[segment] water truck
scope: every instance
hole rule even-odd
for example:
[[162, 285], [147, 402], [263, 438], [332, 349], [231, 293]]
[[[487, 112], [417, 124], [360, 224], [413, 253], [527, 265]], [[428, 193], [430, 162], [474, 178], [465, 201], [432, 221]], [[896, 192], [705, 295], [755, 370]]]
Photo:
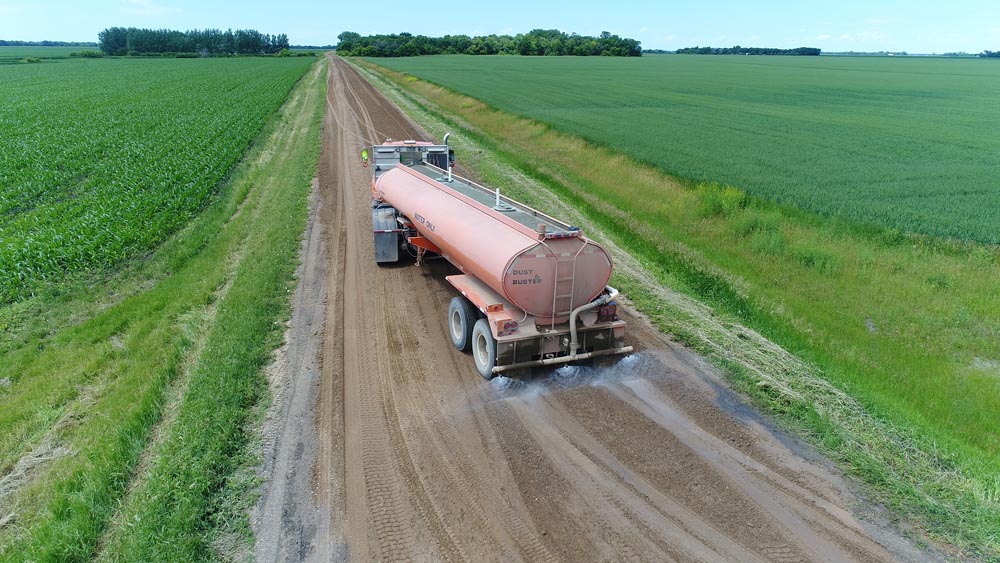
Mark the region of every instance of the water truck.
[[390, 141], [369, 147], [362, 152], [364, 165], [372, 168], [372, 208], [375, 260], [380, 266], [395, 263], [408, 254], [415, 257], [417, 266], [431, 256], [442, 256], [462, 273], [445, 277], [458, 293], [449, 303], [448, 328], [452, 343], [463, 352], [471, 348], [478, 372], [486, 379], [509, 370], [550, 365], [632, 352], [624, 343], [625, 323], [617, 317], [617, 290], [607, 285], [612, 273], [612, 260], [606, 249], [584, 237], [580, 228], [566, 224], [488, 188], [453, 173], [454, 153], [449, 147], [447, 134], [443, 144], [412, 140]]

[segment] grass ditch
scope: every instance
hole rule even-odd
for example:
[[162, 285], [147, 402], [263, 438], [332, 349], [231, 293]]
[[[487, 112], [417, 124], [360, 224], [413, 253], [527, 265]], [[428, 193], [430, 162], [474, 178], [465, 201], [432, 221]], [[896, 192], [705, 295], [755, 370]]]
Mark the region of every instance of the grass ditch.
[[[481, 103], [412, 77], [361, 62], [361, 70], [438, 137], [449, 129], [461, 161], [470, 165], [483, 180], [546, 210], [561, 205], [575, 209], [583, 227], [599, 231], [618, 248], [616, 282], [661, 329], [714, 359], [734, 385], [871, 485], [873, 495], [935, 538], [949, 542], [963, 552], [992, 560], [1000, 558], [1000, 485], [994, 416], [999, 374], [976, 368], [977, 358], [997, 358], [997, 299], [998, 249], [930, 239], [820, 217], [748, 197], [737, 188], [680, 181], [532, 121], [497, 112]], [[841, 302], [866, 291], [887, 303], [874, 314], [856, 316], [849, 331], [830, 309], [855, 305]], [[968, 324], [945, 335], [944, 342], [929, 345], [927, 338], [899, 342], [941, 327], [934, 315], [950, 305], [964, 310]], [[968, 411], [949, 421], [940, 410], [913, 408], [907, 395], [896, 392], [901, 385], [917, 385], [925, 400]], [[897, 310], [908, 304], [931, 305], [909, 316]], [[948, 349], [964, 333], [970, 340]], [[889, 384], [865, 381], [882, 376]], [[930, 381], [910, 381], [931, 373]]]
[[246, 258], [240, 262], [226, 299], [219, 304], [218, 314], [197, 365], [193, 368], [189, 385], [161, 453], [122, 509], [124, 525], [115, 530], [101, 561], [154, 560], [167, 550], [178, 560], [193, 561], [213, 558], [213, 548], [204, 531], [219, 528], [220, 500], [229, 478], [240, 472], [238, 461], [249, 441], [248, 427], [257, 404], [267, 396], [267, 382], [262, 370], [280, 341], [282, 324], [288, 309], [288, 298], [306, 216], [306, 201], [319, 154], [319, 134], [325, 92], [321, 87], [323, 73], [315, 72], [309, 85], [287, 103], [288, 135], [271, 155], [271, 161], [257, 167], [241, 181], [261, 187], [262, 200], [246, 218]]
[[[326, 66], [319, 62], [297, 83], [284, 106], [273, 116], [207, 209], [152, 254], [110, 279], [52, 288], [35, 298], [0, 311], [5, 338], [0, 357], [0, 372], [11, 375], [0, 390], [0, 479], [13, 475], [20, 461], [46, 443], [56, 445], [60, 453], [32, 466], [0, 504], [0, 561], [91, 561], [101, 540], [101, 560], [215, 560], [213, 540], [228, 529], [249, 542], [249, 528], [238, 520], [252, 501], [244, 479], [254, 419], [268, 396], [262, 368], [279, 339], [306, 214], [306, 200], [318, 157]], [[179, 372], [190, 361], [190, 378], [172, 423], [158, 430], [163, 437], [143, 474], [136, 471]], [[215, 316], [203, 330], [195, 326], [211, 309]]]

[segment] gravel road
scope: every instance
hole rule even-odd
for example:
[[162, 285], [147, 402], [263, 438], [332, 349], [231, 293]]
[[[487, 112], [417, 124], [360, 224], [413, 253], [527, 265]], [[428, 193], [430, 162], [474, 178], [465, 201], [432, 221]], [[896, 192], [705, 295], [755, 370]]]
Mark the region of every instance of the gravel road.
[[370, 216], [370, 170], [360, 167], [360, 148], [375, 141], [423, 137], [416, 126], [342, 61], [331, 57], [323, 149], [287, 340], [272, 371], [275, 399], [265, 429], [264, 489], [253, 517], [257, 561], [742, 561], [858, 561], [923, 560], [934, 557], [894, 531], [882, 512], [857, 497], [852, 486], [816, 454], [776, 430], [735, 396], [701, 357], [668, 340], [637, 317], [627, 319], [636, 354], [600, 367], [566, 367], [534, 373], [524, 379], [481, 380], [470, 356], [454, 350], [447, 335], [446, 310], [454, 292], [443, 277], [452, 270], [441, 260], [381, 269], [374, 264]]

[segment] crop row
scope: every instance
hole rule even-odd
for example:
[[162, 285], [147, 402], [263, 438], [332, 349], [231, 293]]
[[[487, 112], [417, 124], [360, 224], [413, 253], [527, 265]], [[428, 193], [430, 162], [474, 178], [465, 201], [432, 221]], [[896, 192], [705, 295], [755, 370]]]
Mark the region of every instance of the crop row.
[[208, 60], [145, 60], [69, 61], [56, 64], [0, 67], [0, 303], [24, 298], [46, 280], [58, 280], [79, 270], [110, 267], [159, 243], [201, 209], [267, 119], [281, 105], [292, 85], [300, 78], [312, 60], [292, 59], [212, 59]]

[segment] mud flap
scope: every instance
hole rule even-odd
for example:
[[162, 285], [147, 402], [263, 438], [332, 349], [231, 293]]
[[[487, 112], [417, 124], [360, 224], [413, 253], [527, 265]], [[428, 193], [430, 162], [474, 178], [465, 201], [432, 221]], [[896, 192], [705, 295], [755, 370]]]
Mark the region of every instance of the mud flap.
[[396, 220], [396, 212], [393, 207], [381, 206], [372, 209], [374, 237], [375, 260], [377, 264], [397, 263], [399, 259], [400, 244], [399, 240], [399, 225]]

